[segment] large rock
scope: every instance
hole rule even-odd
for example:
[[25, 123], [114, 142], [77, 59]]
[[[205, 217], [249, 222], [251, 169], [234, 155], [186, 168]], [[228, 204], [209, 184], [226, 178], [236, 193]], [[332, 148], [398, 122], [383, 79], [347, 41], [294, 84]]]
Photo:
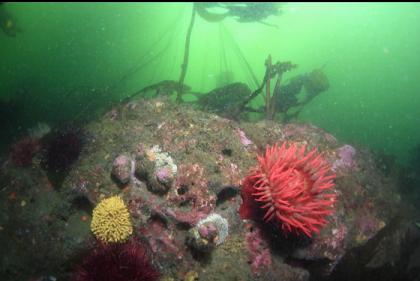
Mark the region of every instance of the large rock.
[[[385, 251], [385, 245], [392, 247], [385, 253], [402, 252], [385, 242], [395, 237], [393, 218], [400, 216], [409, 222], [407, 213], [399, 214], [400, 200], [393, 181], [376, 169], [370, 151], [355, 146], [355, 153], [343, 155], [342, 149], [345, 145], [320, 128], [305, 124], [282, 125], [274, 122], [239, 123], [162, 99], [134, 101], [117, 106], [100, 119], [90, 123], [84, 128], [90, 135], [83, 153], [60, 187], [53, 187], [52, 191], [61, 203], [46, 211], [54, 231], [42, 228], [46, 221], [34, 215], [25, 219], [25, 208], [20, 206], [22, 199], [31, 203], [31, 190], [40, 189], [46, 179], [39, 166], [32, 167], [26, 183], [22, 183], [21, 174], [8, 164], [2, 168], [3, 196], [4, 205], [0, 223], [0, 247], [5, 250], [18, 232], [30, 223], [33, 237], [43, 237], [49, 242], [32, 245], [28, 239], [23, 247], [14, 249], [20, 261], [13, 261], [3, 253], [2, 260], [8, 269], [2, 268], [0, 274], [8, 280], [14, 280], [11, 276], [23, 267], [30, 267], [30, 253], [37, 251], [38, 261], [46, 259], [55, 261], [19, 275], [19, 280], [36, 277], [37, 272], [64, 278], [71, 273], [70, 269], [90, 247], [86, 241], [95, 239], [87, 229], [92, 207], [105, 197], [121, 195], [129, 208], [136, 236], [146, 243], [152, 254], [153, 262], [167, 280], [183, 280], [197, 275], [200, 280], [307, 280], [311, 277], [320, 280], [340, 280], [347, 272], [342, 265], [353, 265], [357, 268], [382, 268], [389, 263], [397, 264], [402, 258], [390, 261], [373, 256], [361, 265], [350, 262], [359, 259], [354, 254], [357, 249], [370, 250], [370, 242]], [[308, 148], [317, 147], [331, 164], [336, 163], [336, 189], [339, 195], [336, 211], [325, 228], [311, 239], [299, 237], [285, 237], [278, 229], [270, 232], [263, 226], [239, 219], [238, 210], [242, 201], [239, 195], [241, 180], [256, 163], [256, 153], [267, 145], [286, 140], [308, 144]], [[217, 213], [228, 221], [229, 234], [223, 243], [202, 255], [193, 251], [186, 241], [191, 230], [211, 213]], [[415, 272], [416, 252], [412, 252], [408, 268]], [[6, 197], [16, 191], [20, 200], [12, 201]], [[56, 252], [47, 249], [65, 249]], [[115, 112], [120, 118], [113, 118]]]

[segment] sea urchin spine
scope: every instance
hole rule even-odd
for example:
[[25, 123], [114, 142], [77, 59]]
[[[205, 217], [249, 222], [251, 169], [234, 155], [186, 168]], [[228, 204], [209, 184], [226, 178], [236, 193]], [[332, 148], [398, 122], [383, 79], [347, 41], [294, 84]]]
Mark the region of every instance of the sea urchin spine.
[[73, 280], [77, 281], [155, 281], [159, 278], [160, 274], [153, 266], [148, 257], [146, 249], [140, 244], [134, 240], [121, 244], [98, 244], [88, 256], [84, 259], [82, 263], [77, 269]]

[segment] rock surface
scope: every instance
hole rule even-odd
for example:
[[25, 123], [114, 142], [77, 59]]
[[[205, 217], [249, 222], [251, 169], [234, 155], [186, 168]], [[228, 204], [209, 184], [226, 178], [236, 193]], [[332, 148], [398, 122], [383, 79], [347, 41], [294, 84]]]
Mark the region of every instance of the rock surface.
[[[134, 235], [144, 242], [150, 250], [153, 262], [163, 276], [161, 280], [190, 280], [193, 276], [203, 280], [310, 280], [351, 280], [342, 278], [351, 271], [363, 269], [366, 274], [394, 266], [389, 274], [401, 274], [401, 266], [410, 267], [410, 274], [417, 274], [416, 252], [409, 252], [411, 259], [403, 260], [403, 245], [410, 233], [410, 241], [419, 241], [411, 226], [416, 211], [405, 212], [394, 182], [376, 169], [370, 151], [356, 146], [351, 154], [351, 165], [336, 165], [336, 187], [339, 197], [335, 213], [329, 219], [330, 223], [310, 240], [303, 237], [285, 237], [280, 233], [273, 233], [251, 221], [241, 220], [237, 212], [242, 201], [239, 192], [242, 179], [250, 168], [256, 164], [256, 154], [267, 145], [288, 140], [308, 145], [308, 150], [316, 146], [330, 163], [341, 163], [343, 144], [322, 129], [306, 124], [291, 124], [283, 125], [273, 122], [239, 123], [181, 105], [176, 105], [164, 98], [134, 101], [117, 106], [99, 120], [89, 123], [85, 128], [90, 137], [81, 156], [74, 164], [61, 186], [53, 186], [37, 161], [29, 168], [17, 168], [5, 162], [0, 175], [2, 184], [0, 221], [1, 275], [6, 280], [28, 280], [47, 275], [56, 276], [61, 280], [69, 280], [73, 269], [85, 254], [94, 238], [89, 230], [91, 210], [101, 199], [114, 195], [121, 195], [129, 209], [134, 227]], [[196, 251], [186, 243], [190, 231], [202, 220], [215, 212], [227, 220], [230, 232], [224, 242], [205, 253]], [[361, 250], [371, 258], [359, 259], [353, 254]]]

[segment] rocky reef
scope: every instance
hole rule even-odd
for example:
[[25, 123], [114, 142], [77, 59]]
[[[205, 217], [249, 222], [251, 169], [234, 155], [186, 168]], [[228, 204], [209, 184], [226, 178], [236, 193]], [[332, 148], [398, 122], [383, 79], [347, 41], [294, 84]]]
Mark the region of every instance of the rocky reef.
[[[30, 165], [16, 166], [10, 159], [2, 164], [0, 178], [2, 183], [0, 195], [0, 274], [3, 280], [45, 280], [50, 277], [59, 280], [73, 280], [77, 269], [97, 241], [91, 230], [92, 210], [104, 199], [119, 195], [127, 208], [132, 226], [132, 238], [142, 244], [154, 268], [159, 272], [160, 280], [268, 280], [296, 281], [305, 280], [407, 280], [418, 275], [420, 270], [415, 256], [419, 254], [420, 234], [414, 223], [419, 216], [410, 206], [401, 202], [394, 180], [377, 169], [371, 152], [364, 148], [342, 143], [326, 131], [308, 124], [280, 124], [275, 122], [241, 123], [194, 109], [187, 105], [176, 105], [165, 97], [149, 100], [136, 100], [116, 106], [101, 118], [86, 125], [83, 129], [89, 136], [77, 160], [72, 163], [64, 180], [58, 184], [50, 179], [35, 151]], [[262, 223], [240, 219], [239, 210], [242, 200], [240, 193], [242, 181], [257, 161], [256, 155], [265, 149], [266, 145], [273, 145], [284, 141], [294, 142], [309, 150], [316, 148], [334, 169], [337, 198], [334, 211], [323, 228], [311, 237], [290, 233], [286, 235]]]

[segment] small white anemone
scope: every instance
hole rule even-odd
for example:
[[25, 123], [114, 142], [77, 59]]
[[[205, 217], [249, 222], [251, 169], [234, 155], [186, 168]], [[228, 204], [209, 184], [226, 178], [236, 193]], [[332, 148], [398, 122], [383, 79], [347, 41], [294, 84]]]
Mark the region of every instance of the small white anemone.
[[228, 221], [224, 218], [218, 214], [214, 213], [212, 213], [204, 219], [198, 222], [196, 227], [199, 228], [204, 225], [210, 223], [214, 224], [218, 231], [218, 235], [216, 243], [216, 245], [219, 245], [223, 243], [226, 239], [228, 235]]
[[39, 122], [38, 121], [37, 125], [29, 129], [28, 132], [31, 137], [41, 138], [50, 132], [51, 130], [50, 126], [47, 123]]
[[150, 150], [155, 156], [155, 171], [157, 171], [163, 168], [168, 168], [171, 172], [174, 177], [177, 173], [177, 167], [173, 159], [168, 153], [164, 152], [162, 152], [159, 146], [155, 144]]

